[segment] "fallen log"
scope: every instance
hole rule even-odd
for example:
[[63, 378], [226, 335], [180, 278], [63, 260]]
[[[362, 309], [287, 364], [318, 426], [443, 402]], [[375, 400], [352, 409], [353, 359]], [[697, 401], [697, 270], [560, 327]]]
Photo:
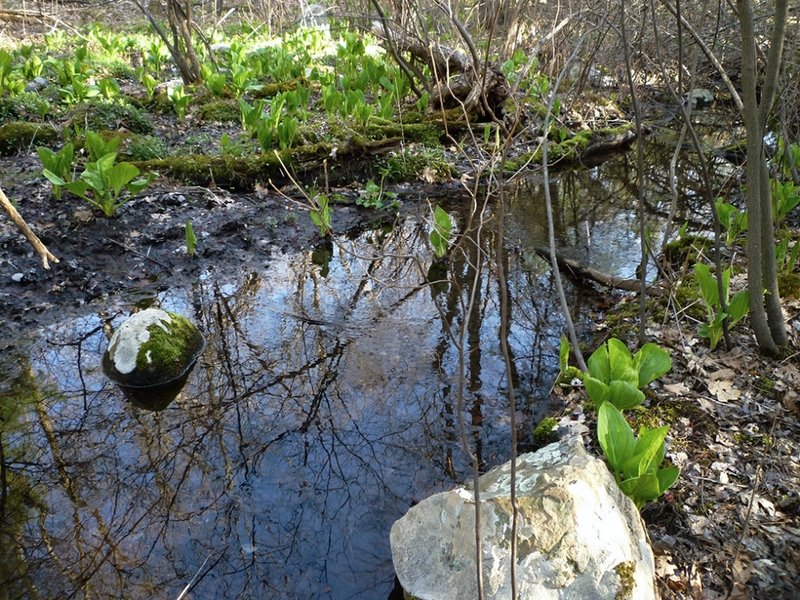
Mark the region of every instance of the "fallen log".
[[[502, 117], [504, 102], [510, 97], [511, 89], [505, 77], [497, 66], [488, 64], [476, 67], [474, 60], [462, 51], [444, 45], [426, 41], [408, 32], [393, 30], [387, 32], [382, 23], [376, 22], [373, 26], [373, 33], [387, 44], [396, 59], [401, 60], [399, 54], [409, 55], [412, 62], [423, 63], [433, 73], [435, 81], [431, 82], [425, 81], [420, 82], [430, 91], [431, 107], [435, 110], [443, 109], [462, 108], [469, 114], [479, 118], [489, 116]], [[417, 77], [421, 77], [421, 70], [411, 68]]]
[[[607, 274], [575, 260], [556, 253], [556, 260], [559, 266], [567, 275], [580, 280], [594, 282], [613, 289], [635, 292], [639, 292], [641, 288], [641, 282], [637, 279], [628, 279]], [[662, 296], [667, 290], [660, 284], [646, 285], [646, 293], [656, 296]], [[548, 248], [536, 247], [535, 252], [549, 261], [551, 256]]]

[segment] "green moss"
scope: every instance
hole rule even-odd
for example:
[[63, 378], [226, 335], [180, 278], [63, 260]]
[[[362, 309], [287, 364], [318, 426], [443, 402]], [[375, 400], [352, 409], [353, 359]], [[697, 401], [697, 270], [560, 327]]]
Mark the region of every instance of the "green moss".
[[194, 185], [207, 185], [213, 182], [219, 186], [235, 189], [250, 189], [258, 181], [266, 181], [270, 179], [284, 181], [286, 176], [281, 173], [280, 163], [273, 154], [262, 154], [250, 156], [236, 156], [230, 155], [216, 156], [196, 154], [186, 154], [157, 160], [139, 161], [135, 163], [141, 171], [155, 171], [179, 181]]
[[674, 266], [678, 267], [683, 264], [691, 263], [695, 263], [701, 253], [707, 253], [714, 242], [710, 239], [694, 235], [688, 234], [671, 241], [664, 246], [663, 251], [664, 257]]
[[155, 128], [149, 115], [143, 111], [127, 103], [84, 103], [75, 107], [70, 114], [69, 125], [73, 127], [92, 130], [117, 130], [123, 127], [130, 131], [141, 134], [150, 134]]
[[533, 438], [536, 443], [543, 445], [550, 441], [554, 438], [554, 430], [558, 423], [558, 419], [554, 417], [546, 417], [540, 421], [533, 431]]
[[[382, 140], [374, 142], [358, 137], [335, 144], [322, 142], [289, 149], [278, 152], [280, 159], [272, 152], [247, 156], [189, 154], [162, 159], [136, 162], [136, 166], [142, 171], [154, 171], [185, 183], [196, 185], [208, 185], [212, 183], [222, 187], [244, 190], [250, 189], [258, 182], [271, 181], [279, 186], [288, 181], [283, 165], [293, 170], [296, 178], [304, 182], [312, 182], [317, 179], [321, 179], [327, 162], [327, 173], [331, 183], [354, 179], [376, 170], [374, 151], [385, 146], [399, 144], [399, 140]], [[330, 156], [335, 153], [335, 159]]]
[[201, 105], [198, 110], [198, 115], [201, 120], [208, 122], [216, 122], [220, 123], [233, 122], [239, 122], [241, 118], [240, 110], [235, 100], [222, 99], [210, 101]]
[[17, 120], [22, 121], [43, 121], [43, 115], [52, 117], [53, 108], [48, 101], [37, 93], [29, 92], [23, 92], [12, 97], [6, 96], [0, 98], [0, 122], [13, 121]]
[[262, 84], [261, 88], [253, 91], [252, 96], [256, 98], [269, 98], [276, 95], [281, 92], [288, 91], [296, 89], [300, 85], [308, 86], [310, 84], [303, 78], [296, 78], [292, 80], [284, 82]]
[[[152, 373], [161, 381], [166, 381], [181, 375], [189, 365], [197, 350], [202, 344], [200, 333], [192, 322], [183, 316], [174, 313], [168, 312], [171, 318], [170, 322], [162, 321], [149, 327], [150, 337], [140, 348], [137, 355], [136, 370], [142, 373]], [[162, 327], [166, 327], [166, 332]]]
[[154, 112], [160, 114], [175, 114], [174, 106], [169, 96], [165, 90], [161, 90], [155, 94], [149, 104], [149, 108]]
[[[594, 139], [609, 135], [608, 130], [600, 130], [595, 132], [585, 131], [579, 132], [567, 139], [560, 142], [551, 141], [548, 145], [548, 164], [553, 165], [557, 163], [572, 164], [580, 161], [581, 157]], [[536, 165], [541, 164], [543, 156], [542, 147], [538, 148], [532, 152], [523, 154], [506, 162], [505, 171], [515, 171], [531, 164]]]
[[636, 565], [634, 561], [626, 561], [620, 563], [614, 567], [614, 570], [618, 576], [620, 581], [620, 588], [616, 595], [616, 600], [626, 600], [632, 597], [636, 584], [634, 576], [635, 576]]
[[59, 139], [59, 134], [51, 125], [13, 121], [0, 126], [0, 154], [5, 156], [10, 155], [22, 150], [31, 149], [39, 145], [47, 145], [53, 143]]

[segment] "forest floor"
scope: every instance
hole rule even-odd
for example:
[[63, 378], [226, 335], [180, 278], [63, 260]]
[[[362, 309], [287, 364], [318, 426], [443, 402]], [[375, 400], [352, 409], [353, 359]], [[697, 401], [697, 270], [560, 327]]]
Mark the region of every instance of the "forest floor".
[[[648, 338], [671, 351], [673, 370], [651, 387], [641, 419], [654, 419], [643, 426], [670, 424], [668, 457], [682, 470], [677, 484], [660, 499], [645, 506], [643, 514], [655, 553], [659, 589], [665, 600], [796, 598], [800, 592], [800, 376], [796, 349], [800, 348], [800, 303], [784, 303], [793, 354], [775, 361], [760, 354], [750, 331], [741, 325], [732, 331], [732, 349], [726, 350], [723, 342], [714, 352], [684, 323], [672, 319], [648, 328]], [[565, 388], [555, 390], [572, 410], [567, 409], [564, 420], [583, 421], [584, 390]], [[613, 325], [615, 330], [635, 331], [639, 325], [633, 320]], [[622, 301], [639, 303], [637, 297], [629, 296]], [[597, 343], [603, 340], [603, 333], [598, 331]]]

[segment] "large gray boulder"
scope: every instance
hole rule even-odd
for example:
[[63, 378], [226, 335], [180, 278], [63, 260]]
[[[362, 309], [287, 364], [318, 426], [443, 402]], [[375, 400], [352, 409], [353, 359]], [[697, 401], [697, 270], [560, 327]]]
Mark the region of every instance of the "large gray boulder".
[[[535, 453], [520, 455], [517, 460], [517, 499], [518, 511], [517, 552], [517, 591], [520, 599], [545, 600], [641, 600], [657, 598], [654, 575], [654, 561], [641, 518], [633, 502], [622, 493], [604, 463], [586, 453], [580, 438], [574, 437], [548, 446]], [[472, 489], [459, 488], [427, 498], [412, 508], [391, 529], [392, 556], [397, 576], [406, 592], [422, 600], [460, 600], [477, 597], [475, 546], [475, 504]], [[488, 472], [480, 478], [483, 579], [485, 599], [511, 598], [510, 549], [511, 518], [509, 462]]]

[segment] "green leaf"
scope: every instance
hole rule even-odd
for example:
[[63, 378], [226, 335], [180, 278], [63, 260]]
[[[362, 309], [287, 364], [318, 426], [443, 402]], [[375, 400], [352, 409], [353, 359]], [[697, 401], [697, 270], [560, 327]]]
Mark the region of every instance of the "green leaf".
[[116, 153], [119, 147], [121, 140], [120, 136], [114, 136], [106, 142], [101, 135], [91, 131], [86, 131], [85, 138], [85, 143], [88, 150], [90, 159], [94, 161], [98, 161], [103, 157], [111, 153]]
[[635, 368], [632, 356], [626, 345], [620, 340], [616, 338], [612, 338], [607, 341], [610, 370], [610, 377], [611, 381], [618, 380], [625, 381], [634, 386], [638, 386], [638, 374]]
[[609, 396], [607, 400], [620, 410], [625, 410], [637, 406], [643, 402], [645, 398], [644, 393], [636, 387], [627, 381], [617, 380], [612, 380], [609, 386]]
[[676, 467], [668, 467], [660, 470], [656, 473], [659, 485], [659, 495], [661, 495], [677, 481], [680, 473], [680, 469]]
[[446, 254], [451, 235], [452, 225], [449, 214], [437, 205], [434, 211], [434, 219], [433, 228], [430, 234], [429, 238], [435, 254], [437, 258], [441, 258]]
[[148, 173], [146, 176], [135, 180], [127, 184], [126, 188], [129, 193], [133, 195], [137, 194], [150, 185], [150, 184], [157, 175], [154, 173]]
[[668, 372], [672, 365], [670, 356], [667, 351], [655, 344], [651, 343], [646, 343], [636, 354], [634, 358], [634, 363], [638, 371], [638, 387], [641, 388]]
[[185, 236], [187, 252], [188, 256], [194, 256], [196, 253], [197, 238], [194, 232], [192, 224], [190, 220], [186, 220], [185, 225]]
[[637, 440], [631, 456], [628, 463], [626, 463], [624, 471], [632, 476], [640, 476], [648, 472], [655, 472], [663, 459], [664, 453], [664, 441], [668, 430], [668, 426], [650, 429], [642, 432]]
[[108, 191], [106, 185], [103, 173], [97, 163], [88, 163], [83, 173], [80, 174], [80, 179], [88, 185], [96, 195], [106, 195]]
[[48, 169], [44, 169], [43, 174], [53, 185], [60, 186], [64, 186], [67, 182], [63, 179]]
[[727, 308], [731, 326], [735, 325], [739, 321], [746, 315], [749, 309], [747, 290], [741, 290], [732, 296]]
[[599, 409], [605, 402], [609, 400], [611, 393], [609, 385], [591, 376], [584, 376], [584, 385], [589, 396], [593, 402], [596, 409]]
[[327, 235], [331, 229], [331, 209], [330, 209], [328, 197], [324, 195], [320, 195], [317, 200], [318, 208], [310, 210], [309, 213], [311, 219], [314, 224], [318, 228], [321, 235]]
[[630, 427], [620, 411], [607, 402], [602, 404], [598, 411], [597, 433], [599, 442], [614, 471], [622, 474], [623, 467], [633, 451], [635, 444], [633, 433]]
[[606, 384], [610, 383], [611, 375], [610, 377], [611, 370], [608, 353], [607, 345], [603, 344], [595, 350], [589, 358], [587, 364], [590, 375], [594, 378]]
[[709, 266], [704, 263], [695, 263], [694, 270], [699, 286], [702, 297], [707, 307], [714, 309], [719, 306], [719, 296], [717, 286], [716, 279], [711, 273]]
[[559, 363], [560, 373], [562, 374], [566, 372], [569, 366], [570, 344], [566, 336], [562, 335], [560, 340], [559, 359]]
[[74, 181], [65, 183], [64, 187], [70, 192], [86, 200], [91, 202], [86, 193], [90, 188], [89, 184], [81, 179], [79, 179]]
[[57, 156], [55, 152], [49, 148], [40, 145], [37, 149], [37, 153], [39, 157], [40, 161], [44, 167], [52, 170], [57, 164]]
[[119, 196], [123, 188], [139, 174], [139, 169], [131, 163], [123, 162], [115, 165], [109, 170], [108, 177], [109, 182], [114, 194], [115, 198]]
[[655, 473], [646, 473], [639, 477], [632, 478], [624, 481], [620, 484], [620, 488], [633, 500], [638, 509], [642, 508], [646, 502], [656, 499], [661, 495], [659, 488], [659, 482]]

